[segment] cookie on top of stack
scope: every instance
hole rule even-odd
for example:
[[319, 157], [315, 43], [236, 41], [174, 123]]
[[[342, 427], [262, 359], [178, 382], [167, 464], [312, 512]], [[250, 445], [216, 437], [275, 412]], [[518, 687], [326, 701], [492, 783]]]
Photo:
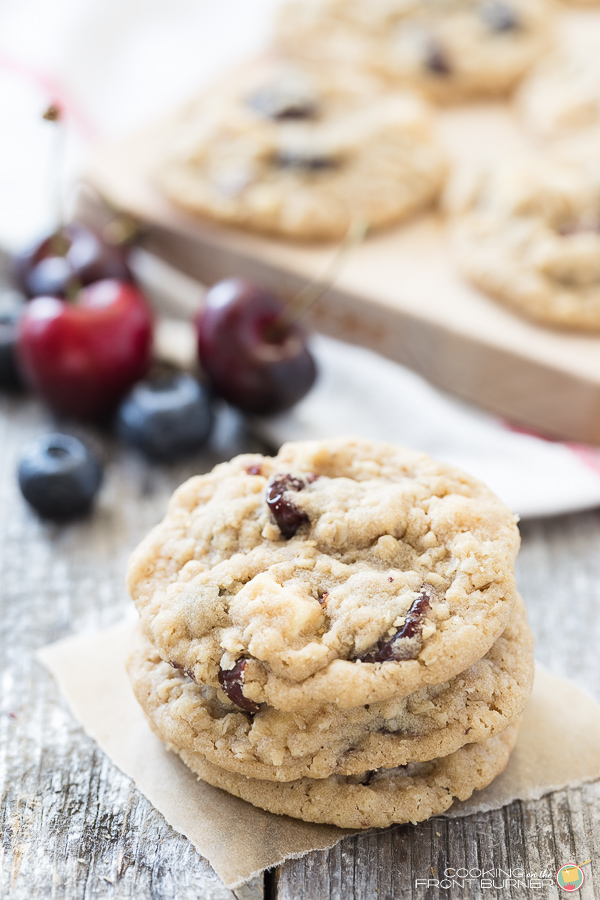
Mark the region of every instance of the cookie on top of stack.
[[274, 458], [245, 454], [185, 483], [175, 493], [164, 521], [144, 540], [131, 559], [128, 584], [142, 622], [128, 666], [134, 690], [153, 730], [200, 778], [265, 809], [311, 821], [361, 829], [422, 819], [444, 812], [456, 798], [465, 799], [504, 769], [517, 737], [520, 717], [531, 690], [533, 672], [532, 638], [512, 570], [520, 539], [513, 516], [485, 486], [459, 471], [408, 449], [360, 440], [287, 443]]

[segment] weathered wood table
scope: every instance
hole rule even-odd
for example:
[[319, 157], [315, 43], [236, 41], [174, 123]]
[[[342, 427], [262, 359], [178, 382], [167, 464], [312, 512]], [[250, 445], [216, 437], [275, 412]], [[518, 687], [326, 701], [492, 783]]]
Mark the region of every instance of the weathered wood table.
[[[1, 812], [0, 896], [6, 900], [104, 898], [164, 898], [170, 900], [232, 900], [232, 896], [185, 838], [174, 832], [127, 778], [116, 769], [73, 721], [52, 679], [34, 658], [36, 648], [66, 635], [116, 623], [129, 603], [123, 583], [127, 555], [138, 540], [161, 516], [171, 490], [190, 473], [211, 467], [216, 460], [256, 445], [246, 434], [225, 423], [212, 452], [183, 467], [150, 467], [104, 435], [91, 433], [107, 459], [106, 480], [98, 507], [91, 518], [63, 528], [41, 523], [21, 500], [14, 473], [18, 450], [25, 440], [54, 426], [52, 421], [35, 401], [0, 397], [0, 762]], [[510, 886], [482, 891], [474, 884], [463, 890], [416, 887], [416, 879], [441, 877], [445, 867], [556, 872], [564, 863], [591, 860], [581, 898], [600, 896], [600, 788], [600, 784], [561, 792], [534, 803], [517, 803], [499, 811], [451, 821], [439, 818], [417, 827], [402, 827], [344, 840], [336, 848], [288, 863], [234, 893], [240, 899], [360, 900], [459, 896], [501, 898], [559, 896], [557, 885], [529, 891]], [[528, 603], [539, 659], [558, 674], [569, 676], [600, 698], [600, 511], [522, 525], [523, 547], [518, 565], [519, 585]]]

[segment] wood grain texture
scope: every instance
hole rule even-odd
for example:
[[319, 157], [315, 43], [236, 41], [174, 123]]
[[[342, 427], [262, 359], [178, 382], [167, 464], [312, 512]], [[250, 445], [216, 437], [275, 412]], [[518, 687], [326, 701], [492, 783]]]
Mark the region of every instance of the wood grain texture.
[[[172, 488], [192, 472], [209, 468], [217, 460], [256, 445], [232, 420], [224, 420], [210, 451], [184, 466], [154, 468], [116, 445], [103, 433], [85, 431], [106, 458], [106, 481], [94, 516], [64, 528], [42, 524], [20, 499], [14, 473], [19, 449], [26, 439], [57, 425], [34, 401], [1, 399], [0, 404], [0, 813], [0, 897], [9, 899], [152, 898], [171, 900], [233, 900], [234, 893], [226, 889], [186, 839], [176, 833], [74, 723], [53, 681], [33, 657], [36, 648], [66, 635], [95, 629], [117, 621], [129, 603], [122, 581], [127, 555], [136, 542], [161, 516]], [[436, 819], [417, 827], [402, 827], [346, 840], [332, 850], [287, 863], [264, 880], [259, 878], [235, 892], [239, 900], [327, 900], [387, 900], [412, 897], [480, 896], [474, 885], [462, 892], [417, 888], [414, 880], [436, 876], [447, 866], [555, 871], [565, 862], [600, 861], [600, 784], [562, 792], [535, 803], [517, 803], [506, 809], [461, 820]], [[600, 556], [600, 513], [589, 513], [523, 525], [523, 547], [518, 566], [519, 582], [529, 607], [539, 659], [559, 674], [570, 676], [600, 699]], [[482, 893], [492, 898], [558, 897], [557, 887], [535, 892], [509, 887]], [[600, 895], [600, 878], [589, 865], [581, 900]]]
[[[20, 900], [144, 897], [159, 900], [233, 900], [233, 896], [187, 840], [175, 832], [152, 806], [107, 759], [73, 721], [52, 678], [32, 656], [38, 647], [68, 634], [92, 630], [118, 621], [129, 603], [123, 581], [127, 556], [138, 540], [161, 518], [169, 495], [181, 480], [248, 446], [249, 440], [229, 421], [208, 453], [184, 466], [151, 467], [98, 433], [86, 432], [107, 460], [106, 479], [97, 509], [91, 518], [62, 528], [41, 523], [20, 498], [14, 471], [20, 446], [31, 436], [57, 427], [34, 401], [0, 400], [0, 678], [0, 897]], [[262, 877], [238, 892], [239, 900], [262, 900]]]

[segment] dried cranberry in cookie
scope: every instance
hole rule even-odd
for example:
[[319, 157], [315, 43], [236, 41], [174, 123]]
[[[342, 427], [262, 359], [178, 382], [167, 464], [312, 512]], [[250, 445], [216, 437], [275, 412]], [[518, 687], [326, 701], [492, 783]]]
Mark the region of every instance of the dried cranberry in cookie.
[[436, 75], [442, 76], [446, 76], [450, 75], [452, 68], [447, 55], [442, 46], [434, 38], [426, 42], [423, 55], [423, 61], [424, 65], [428, 70]]
[[[172, 498], [167, 516], [134, 553], [129, 567], [129, 587], [148, 634], [163, 658], [191, 670], [198, 684], [220, 688], [219, 672], [232, 670], [243, 657], [243, 696], [252, 702], [290, 711], [326, 704], [347, 708], [409, 695], [423, 686], [442, 684], [484, 656], [506, 627], [516, 598], [514, 563], [520, 540], [513, 515], [484, 485], [456, 469], [399, 447], [362, 440], [339, 440], [285, 444], [276, 457], [241, 456], [183, 484]], [[291, 515], [290, 530], [303, 518], [293, 537], [285, 537], [265, 498], [270, 489], [282, 523]], [[401, 658], [360, 661], [386, 646]]]
[[299, 146], [290, 146], [279, 149], [274, 158], [274, 167], [281, 169], [289, 169], [307, 172], [315, 172], [335, 169], [343, 163], [334, 153], [321, 152], [316, 148], [310, 148]]
[[298, 71], [291, 70], [276, 78], [263, 84], [247, 98], [248, 104], [260, 113], [273, 120], [290, 120], [313, 119], [319, 114], [319, 97], [311, 80]]
[[383, 662], [417, 658], [422, 646], [422, 631], [425, 619], [431, 608], [431, 596], [425, 585], [408, 611], [404, 622], [396, 633], [391, 638], [380, 641], [375, 650], [360, 657], [361, 662]]
[[244, 676], [244, 672], [247, 662], [244, 658], [235, 664], [232, 668], [227, 670], [221, 669], [218, 676], [219, 683], [223, 691], [232, 702], [241, 709], [248, 712], [255, 713], [259, 711], [260, 706], [249, 699], [243, 694]]
[[445, 812], [456, 799], [465, 800], [478, 790], [488, 785], [506, 766], [517, 740], [520, 723], [515, 723], [500, 734], [478, 743], [470, 743], [449, 756], [435, 759], [425, 763], [410, 762], [407, 767], [389, 768], [374, 771], [370, 768], [359, 776], [334, 776], [326, 779], [306, 778], [286, 784], [257, 780], [224, 770], [207, 761], [204, 756], [185, 750], [176, 750], [184, 763], [201, 779], [249, 802], [255, 806], [280, 815], [289, 815], [306, 821], [335, 824], [340, 827], [355, 828], [385, 827], [394, 823], [418, 822]]
[[291, 494], [304, 490], [306, 486], [305, 480], [289, 475], [277, 476], [268, 486], [266, 497], [267, 504], [284, 538], [289, 539], [295, 535], [299, 527], [309, 521], [308, 517], [305, 512], [298, 508], [293, 501]]

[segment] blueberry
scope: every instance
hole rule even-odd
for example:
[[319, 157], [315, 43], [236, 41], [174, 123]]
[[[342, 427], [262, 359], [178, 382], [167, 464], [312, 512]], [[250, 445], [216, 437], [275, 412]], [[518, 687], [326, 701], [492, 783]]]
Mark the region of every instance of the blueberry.
[[160, 376], [137, 384], [122, 403], [117, 415], [117, 432], [126, 442], [136, 447], [151, 459], [159, 461], [172, 461], [193, 454], [205, 443], [211, 432], [214, 417], [209, 393], [196, 379], [186, 373], [175, 373]]
[[32, 440], [23, 447], [18, 468], [19, 484], [23, 495], [30, 505], [44, 517], [56, 520], [64, 520], [78, 516], [88, 511], [101, 483], [102, 477], [102, 466], [94, 452], [78, 439], [72, 436], [58, 433], [52, 433]]
[[9, 291], [3, 291], [0, 295], [0, 388], [15, 390], [23, 387], [22, 381], [17, 363], [17, 356], [16, 351], [18, 335], [18, 323], [23, 306], [23, 298], [17, 292]]

